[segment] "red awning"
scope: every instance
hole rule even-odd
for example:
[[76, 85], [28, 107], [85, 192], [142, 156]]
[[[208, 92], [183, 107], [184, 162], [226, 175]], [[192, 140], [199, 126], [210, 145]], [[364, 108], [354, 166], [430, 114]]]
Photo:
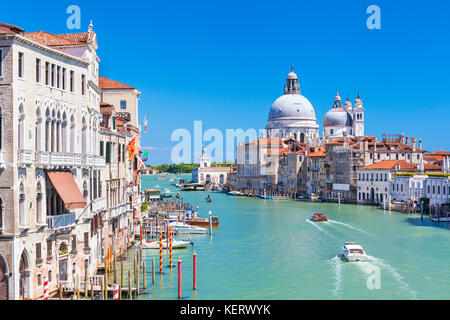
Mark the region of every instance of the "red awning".
[[78, 187], [74, 178], [71, 172], [59, 171], [48, 171], [47, 174], [56, 190], [63, 201], [67, 210], [82, 208], [85, 208], [87, 204], [81, 192]]

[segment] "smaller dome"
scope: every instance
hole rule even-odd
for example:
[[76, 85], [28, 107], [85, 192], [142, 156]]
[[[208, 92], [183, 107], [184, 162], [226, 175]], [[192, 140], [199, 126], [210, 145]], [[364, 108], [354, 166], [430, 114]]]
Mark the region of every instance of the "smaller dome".
[[360, 105], [362, 105], [362, 99], [361, 101], [360, 96], [358, 92], [357, 97], [355, 100], [355, 106]]
[[335, 96], [334, 102], [341, 102], [342, 101], [340, 96], [339, 95], [338, 90], [336, 93], [336, 98]]
[[298, 80], [298, 78], [296, 74], [297, 73], [292, 72], [291, 71], [288, 75], [287, 79], [292, 80]]
[[352, 104], [348, 97], [347, 98], [347, 99], [345, 103], [344, 104], [344, 108], [347, 109], [352, 108]]
[[339, 127], [352, 126], [352, 118], [349, 113], [342, 108], [332, 108], [332, 109], [328, 111], [325, 115], [323, 124], [325, 128], [326, 127], [332, 126], [333, 127]]

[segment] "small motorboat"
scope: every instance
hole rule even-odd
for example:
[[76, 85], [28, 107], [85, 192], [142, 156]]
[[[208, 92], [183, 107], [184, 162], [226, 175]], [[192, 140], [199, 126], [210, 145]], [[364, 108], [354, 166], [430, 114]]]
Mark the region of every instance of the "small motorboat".
[[321, 213], [313, 213], [311, 217], [311, 220], [316, 222], [327, 221], [328, 221], [328, 220], [325, 214]]
[[169, 224], [169, 227], [172, 227], [175, 233], [178, 234], [205, 234], [207, 233], [207, 229], [196, 226], [191, 225], [182, 223], [183, 222], [173, 222]]
[[164, 191], [165, 194], [170, 194], [171, 192], [172, 191], [168, 188], [165, 188]]
[[[209, 227], [210, 223], [208, 218], [194, 217], [196, 218], [191, 218], [188, 222], [190, 225], [203, 226]], [[211, 216], [211, 224], [214, 228], [215, 227], [219, 226], [219, 218], [216, 216]]]
[[177, 192], [176, 197], [177, 198], [179, 198], [179, 194]]
[[345, 242], [343, 249], [342, 247], [343, 257], [349, 262], [360, 262], [367, 261], [368, 259], [366, 254], [362, 246], [357, 243], [353, 242]]
[[211, 199], [209, 195], [208, 195], [205, 200], [207, 201], [205, 202], [211, 202]]
[[[142, 244], [142, 248], [145, 249], [159, 249], [160, 245], [159, 241], [154, 241], [144, 240]], [[190, 241], [172, 240], [172, 249], [176, 249], [185, 248], [191, 243]], [[162, 247], [163, 249], [167, 249], [167, 239], [163, 239], [162, 242]]]

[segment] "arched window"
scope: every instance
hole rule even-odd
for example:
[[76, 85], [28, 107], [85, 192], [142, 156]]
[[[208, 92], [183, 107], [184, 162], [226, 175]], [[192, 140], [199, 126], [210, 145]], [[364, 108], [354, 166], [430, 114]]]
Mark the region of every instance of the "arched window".
[[25, 137], [25, 122], [24, 124], [25, 118], [24, 109], [23, 104], [20, 104], [19, 109], [19, 113], [18, 132], [18, 146], [19, 150], [23, 150], [24, 149]]
[[26, 225], [26, 221], [25, 202], [25, 194], [24, 187], [23, 183], [21, 183], [19, 189], [19, 222], [21, 226], [25, 226]]
[[224, 184], [224, 176], [225, 175], [221, 174], [219, 179], [219, 183], [222, 184]]
[[85, 118], [83, 116], [82, 123], [82, 154], [86, 154], [87, 152], [87, 126]]
[[83, 195], [86, 201], [87, 201], [88, 196], [88, 192], [87, 183], [85, 180], [83, 183]]
[[3, 225], [4, 221], [3, 223], [4, 213], [4, 206], [3, 201], [0, 197], [0, 230], [4, 229], [3, 228]]
[[50, 142], [50, 135], [51, 135], [50, 131], [51, 127], [51, 123], [50, 112], [48, 108], [47, 108], [45, 116], [45, 151], [49, 152], [50, 150], [51, 143]]
[[74, 117], [72, 114], [70, 121], [70, 153], [74, 153], [75, 151], [75, 132], [74, 134], [75, 128], [75, 122]]
[[62, 150], [62, 149], [61, 128], [62, 121], [61, 120], [61, 115], [59, 111], [58, 111], [57, 115], [56, 128], [56, 148], [55, 148], [57, 152], [61, 152]]
[[304, 143], [305, 137], [304, 133], [301, 133], [300, 136], [300, 142], [303, 143]]
[[2, 149], [3, 132], [3, 117], [2, 110], [0, 107], [0, 149]]
[[65, 112], [64, 111], [62, 118], [62, 125], [61, 134], [62, 138], [61, 149], [62, 152], [68, 152], [67, 143], [67, 116]]
[[43, 223], [43, 217], [42, 198], [42, 190], [40, 182], [37, 183], [36, 192], [36, 221], [39, 223]]
[[35, 150], [37, 151], [41, 151], [41, 127], [42, 121], [41, 114], [39, 106], [36, 110], [36, 115], [35, 134]]

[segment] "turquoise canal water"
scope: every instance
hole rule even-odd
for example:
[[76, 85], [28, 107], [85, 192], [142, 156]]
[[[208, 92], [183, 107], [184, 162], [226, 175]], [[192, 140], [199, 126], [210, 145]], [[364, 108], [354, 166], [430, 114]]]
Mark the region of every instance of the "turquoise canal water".
[[[433, 223], [426, 218], [422, 222], [419, 215], [405, 215], [364, 206], [301, 202], [297, 201], [276, 201], [242, 197], [234, 197], [219, 193], [210, 192], [212, 203], [205, 202], [206, 192], [179, 192], [186, 202], [199, 206], [200, 216], [207, 217], [209, 210], [220, 218], [220, 227], [213, 230], [213, 235], [184, 235], [179, 238], [191, 238], [195, 246], [173, 251], [173, 261], [182, 260], [182, 285], [183, 299], [450, 299], [450, 226], [446, 223]], [[177, 299], [177, 268], [169, 269], [168, 254], [164, 255], [164, 275], [159, 275], [158, 250], [144, 250], [144, 258], [147, 268], [147, 294], [138, 298], [143, 299]], [[365, 263], [346, 263], [340, 257], [342, 244], [347, 241], [355, 241], [363, 246], [371, 259]], [[178, 191], [168, 180], [158, 180], [153, 176], [142, 176], [142, 188], [153, 187], [158, 184], [161, 190], [168, 187], [174, 194]], [[198, 266], [198, 291], [193, 291], [192, 256], [194, 247], [197, 254]], [[313, 223], [308, 220], [312, 212], [324, 212], [331, 221], [325, 223]], [[152, 287], [151, 262], [153, 256], [156, 263], [156, 283]], [[379, 288], [376, 279], [379, 270]]]

